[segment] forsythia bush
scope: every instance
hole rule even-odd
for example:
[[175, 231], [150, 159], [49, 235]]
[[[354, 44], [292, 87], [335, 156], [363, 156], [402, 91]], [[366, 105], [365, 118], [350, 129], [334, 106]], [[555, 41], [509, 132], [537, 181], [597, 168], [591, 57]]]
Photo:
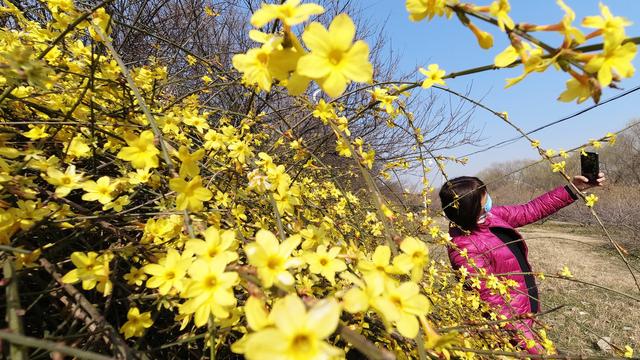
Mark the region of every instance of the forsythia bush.
[[[308, 115], [334, 130], [337, 154], [353, 161], [371, 196], [355, 195], [338, 182], [332, 172], [293, 132], [280, 132], [267, 121], [267, 113], [203, 107], [198, 93], [178, 98], [170, 90], [163, 61], [151, 58], [143, 65], [127, 66], [116, 52], [110, 40], [110, 17], [104, 7], [81, 8], [71, 0], [42, 1], [48, 15], [45, 22], [32, 19], [7, 0], [0, 9], [0, 16], [9, 19], [0, 33], [1, 132], [0, 137], [0, 237], [4, 261], [14, 268], [24, 293], [34, 274], [49, 273], [53, 282], [41, 293], [46, 299], [26, 311], [25, 318], [40, 308], [53, 313], [65, 308], [90, 331], [68, 343], [98, 353], [104, 341], [115, 357], [181, 357], [243, 354], [247, 359], [338, 359], [355, 350], [372, 358], [480, 357], [517, 351], [508, 324], [482, 302], [474, 289], [486, 286], [508, 298], [514, 282], [507, 276], [469, 274], [465, 269], [453, 270], [445, 259], [431, 259], [429, 248], [450, 245], [447, 228], [438, 225], [428, 196], [434, 189], [424, 180], [425, 207], [418, 212], [400, 211], [380, 195], [372, 173], [376, 152], [361, 139], [352, 137], [340, 98], [352, 83], [365, 84], [356, 91], [370, 91], [372, 102], [360, 104], [358, 111], [386, 113], [389, 126], [403, 126], [415, 135], [416, 147], [424, 146], [424, 137], [402, 107], [412, 88], [442, 86], [450, 75], [433, 63], [420, 70], [425, 77], [414, 83], [376, 86], [367, 42], [357, 38], [355, 24], [347, 14], [338, 14], [327, 25], [309, 19], [325, 11], [320, 5], [289, 0], [281, 4], [265, 4], [250, 17], [255, 47], [233, 57], [235, 72], [227, 75], [249, 97], [285, 90], [304, 106]], [[543, 26], [513, 23], [506, 0], [480, 6], [448, 0], [406, 0], [411, 21], [454, 15], [477, 37], [480, 47], [491, 48], [494, 38], [471, 22], [470, 17], [497, 24], [512, 44], [495, 58], [495, 67], [522, 65], [524, 74], [508, 81], [508, 86], [552, 66], [568, 73], [567, 90], [559, 96], [561, 101], [599, 99], [602, 89], [632, 75], [636, 45], [625, 37], [626, 19], [614, 16], [601, 4], [602, 15], [587, 17], [581, 25], [595, 30], [585, 35], [572, 24], [576, 14], [559, 0], [565, 14], [560, 23]], [[561, 47], [555, 49], [530, 35], [537, 31], [557, 31], [563, 38]], [[26, 335], [44, 338], [61, 323], [45, 327], [26, 324]], [[604, 46], [593, 54], [581, 51], [581, 43], [597, 37], [604, 39]], [[319, 87], [327, 97], [316, 101], [304, 95], [309, 87]], [[555, 347], [540, 328], [541, 343], [552, 354]], [[207, 60], [184, 54], [190, 65]], [[213, 74], [200, 80], [211, 83]]]

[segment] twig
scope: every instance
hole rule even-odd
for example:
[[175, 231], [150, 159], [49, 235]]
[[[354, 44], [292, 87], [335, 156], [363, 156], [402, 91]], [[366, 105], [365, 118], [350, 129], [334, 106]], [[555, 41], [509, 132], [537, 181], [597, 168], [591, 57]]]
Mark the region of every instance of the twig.
[[96, 323], [103, 327], [109, 340], [115, 348], [119, 358], [126, 359], [140, 358], [140, 356], [133, 351], [122, 338], [118, 332], [98, 311], [75, 287], [62, 281], [62, 277], [57, 271], [54, 265], [44, 258], [38, 260], [43, 267], [62, 287], [74, 300], [78, 305], [88, 316], [91, 321]]
[[393, 354], [383, 349], [377, 347], [360, 334], [357, 333], [348, 327], [343, 325], [339, 325], [338, 330], [340, 334], [344, 339], [355, 347], [359, 351], [366, 356], [367, 359], [376, 360], [394, 360], [397, 358]]

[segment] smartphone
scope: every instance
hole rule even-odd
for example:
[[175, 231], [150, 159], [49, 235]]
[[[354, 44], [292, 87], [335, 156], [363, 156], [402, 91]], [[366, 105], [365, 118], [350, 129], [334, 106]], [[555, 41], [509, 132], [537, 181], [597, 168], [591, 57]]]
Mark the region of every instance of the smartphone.
[[581, 174], [588, 179], [590, 184], [597, 184], [597, 180], [599, 171], [599, 166], [598, 153], [592, 152], [586, 152], [586, 155], [581, 153]]

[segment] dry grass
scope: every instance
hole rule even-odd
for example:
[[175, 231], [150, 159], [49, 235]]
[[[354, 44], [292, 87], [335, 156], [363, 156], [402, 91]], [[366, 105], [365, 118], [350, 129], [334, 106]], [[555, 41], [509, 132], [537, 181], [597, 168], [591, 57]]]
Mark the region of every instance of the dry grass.
[[[573, 354], [592, 355], [606, 355], [595, 346], [595, 342], [601, 337], [610, 337], [612, 343], [622, 348], [626, 345], [633, 347], [636, 352], [640, 352], [640, 303], [617, 294], [589, 286], [560, 279], [547, 278], [539, 284], [543, 309], [550, 309], [560, 305], [564, 307], [543, 317], [550, 326], [549, 334], [560, 350]], [[547, 224], [526, 226], [521, 231], [526, 240], [530, 250], [530, 261], [535, 271], [543, 271], [550, 274], [557, 272], [566, 264], [577, 279], [605, 286], [640, 298], [640, 296], [628, 271], [620, 258], [612, 251], [608, 241], [596, 232], [586, 233], [581, 228], [567, 224]], [[635, 257], [631, 264], [640, 270], [640, 262]]]

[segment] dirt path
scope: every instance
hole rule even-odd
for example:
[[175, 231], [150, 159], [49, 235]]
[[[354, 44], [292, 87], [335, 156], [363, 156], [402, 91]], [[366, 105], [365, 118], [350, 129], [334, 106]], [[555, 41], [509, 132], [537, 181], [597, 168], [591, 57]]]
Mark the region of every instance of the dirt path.
[[[610, 337], [612, 343], [621, 347], [629, 344], [636, 352], [636, 357], [640, 352], [640, 302], [629, 299], [617, 294], [590, 286], [560, 279], [547, 278], [539, 283], [540, 293], [543, 309], [550, 309], [564, 304], [564, 307], [543, 317], [551, 327], [549, 334], [560, 349], [573, 354], [579, 353], [585, 355], [606, 355], [594, 345], [600, 337]], [[572, 233], [570, 224], [564, 229], [557, 226], [548, 227], [537, 225], [520, 229], [529, 247], [529, 257], [534, 271], [542, 271], [549, 274], [556, 274], [565, 264], [577, 279], [597, 284], [635, 296], [640, 297], [629, 271], [620, 258], [610, 251], [604, 250], [609, 241], [596, 235], [589, 236]], [[637, 260], [633, 265], [640, 268]]]

